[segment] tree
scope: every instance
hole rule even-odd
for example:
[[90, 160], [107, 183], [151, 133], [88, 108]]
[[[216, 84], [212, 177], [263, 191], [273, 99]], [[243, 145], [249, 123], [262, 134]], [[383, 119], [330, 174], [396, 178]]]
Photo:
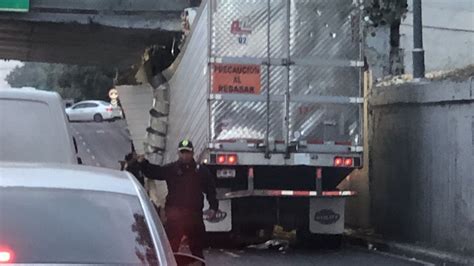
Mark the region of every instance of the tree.
[[64, 98], [72, 98], [77, 100], [94, 99], [106, 100], [108, 97], [108, 90], [113, 87], [113, 82], [115, 75], [115, 70], [111, 68], [95, 66], [85, 66], [39, 63], [33, 63], [29, 62], [21, 66], [17, 67], [7, 76], [6, 81], [13, 87], [34, 87], [42, 90], [57, 91]]

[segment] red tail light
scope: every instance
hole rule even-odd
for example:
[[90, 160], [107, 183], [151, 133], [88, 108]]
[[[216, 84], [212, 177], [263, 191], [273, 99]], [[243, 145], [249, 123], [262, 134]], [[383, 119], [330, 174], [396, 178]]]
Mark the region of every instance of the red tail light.
[[335, 157], [334, 160], [334, 166], [337, 167], [353, 167], [354, 165], [354, 159], [350, 157], [344, 157], [346, 158], [339, 157]]
[[218, 155], [217, 159], [217, 163], [220, 164], [224, 164], [226, 161], [226, 156], [224, 155]]
[[13, 252], [9, 249], [0, 247], [0, 263], [9, 263], [13, 262], [13, 258], [14, 256]]
[[235, 154], [219, 154], [218, 156], [217, 154], [216, 163], [219, 164], [224, 164], [233, 165], [237, 164], [238, 158], [239, 157]]
[[344, 166], [347, 167], [352, 167], [353, 165], [353, 158], [345, 158], [344, 161]]
[[230, 164], [236, 164], [237, 162], [237, 156], [235, 155], [228, 155], [227, 159], [227, 163]]
[[111, 107], [107, 107], [106, 110], [108, 112], [112, 112], [113, 110], [113, 108]]

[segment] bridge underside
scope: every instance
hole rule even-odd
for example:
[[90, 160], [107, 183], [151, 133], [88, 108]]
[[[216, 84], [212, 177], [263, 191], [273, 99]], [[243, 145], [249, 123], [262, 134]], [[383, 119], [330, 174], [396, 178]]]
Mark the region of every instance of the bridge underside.
[[[174, 31], [151, 29], [133, 29], [95, 24], [36, 22], [32, 21], [4, 20], [0, 19], [0, 59], [11, 59], [15, 60], [71, 64], [90, 65], [110, 65], [120, 67], [139, 63], [146, 48], [154, 45], [158, 47], [171, 50], [174, 39], [179, 40], [180, 35], [179, 31]], [[180, 20], [175, 20], [178, 25]]]

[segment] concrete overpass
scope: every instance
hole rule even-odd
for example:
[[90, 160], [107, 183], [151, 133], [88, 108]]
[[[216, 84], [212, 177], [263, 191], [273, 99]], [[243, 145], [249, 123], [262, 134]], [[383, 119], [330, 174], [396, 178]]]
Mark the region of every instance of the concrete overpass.
[[146, 48], [153, 45], [163, 50], [171, 51], [175, 42], [180, 39], [181, 25], [181, 13], [185, 8], [190, 6], [190, 0], [44, 0], [30, 0], [30, 7], [28, 11], [23, 13], [13, 12], [0, 12], [0, 59], [11, 59], [25, 61], [33, 61], [71, 64], [128, 66], [139, 62]]

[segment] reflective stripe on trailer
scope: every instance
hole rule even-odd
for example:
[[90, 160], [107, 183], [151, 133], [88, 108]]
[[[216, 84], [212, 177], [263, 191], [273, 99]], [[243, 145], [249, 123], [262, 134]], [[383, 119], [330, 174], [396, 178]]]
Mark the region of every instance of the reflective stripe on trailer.
[[325, 191], [321, 193], [324, 195], [322, 196], [352, 196], [356, 194], [356, 192], [352, 191]]
[[324, 191], [320, 194], [316, 191], [304, 191], [282, 190], [255, 190], [251, 191], [247, 190], [237, 191], [229, 192], [225, 194], [223, 199], [235, 198], [250, 197], [310, 197], [345, 197], [357, 195], [355, 191]]
[[317, 196], [317, 192], [315, 191], [298, 191], [282, 190], [278, 190], [274, 192], [279, 196]]

